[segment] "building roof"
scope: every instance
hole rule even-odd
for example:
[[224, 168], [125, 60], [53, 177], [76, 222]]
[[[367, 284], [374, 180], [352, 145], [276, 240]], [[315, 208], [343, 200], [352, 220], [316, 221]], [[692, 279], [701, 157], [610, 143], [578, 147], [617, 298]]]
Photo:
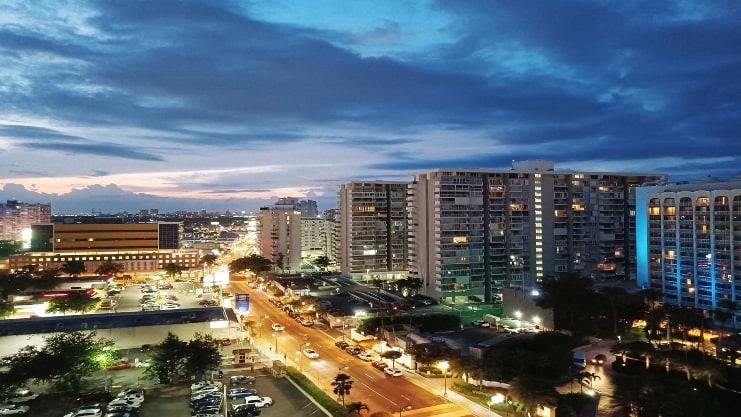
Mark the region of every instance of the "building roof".
[[182, 324], [216, 321], [222, 320], [237, 321], [237, 317], [232, 310], [218, 307], [154, 311], [138, 312], [105, 313], [68, 316], [36, 317], [24, 319], [12, 319], [0, 321], [0, 336], [40, 334], [64, 331], [68, 332], [104, 329]]

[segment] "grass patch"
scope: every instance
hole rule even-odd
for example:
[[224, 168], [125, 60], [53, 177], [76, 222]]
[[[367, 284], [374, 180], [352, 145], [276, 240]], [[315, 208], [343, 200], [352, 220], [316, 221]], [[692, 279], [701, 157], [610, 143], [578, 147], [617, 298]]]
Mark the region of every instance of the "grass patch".
[[294, 367], [286, 367], [286, 374], [300, 387], [307, 393], [318, 403], [327, 410], [335, 417], [343, 417], [347, 416], [347, 412], [345, 408], [330, 396], [318, 387]]
[[467, 398], [468, 399], [492, 410], [504, 417], [527, 417], [527, 415], [517, 411], [512, 407], [505, 403], [499, 404], [491, 404], [490, 401], [492, 395], [502, 391], [486, 387], [480, 387], [474, 384], [455, 382], [450, 387], [451, 390]]

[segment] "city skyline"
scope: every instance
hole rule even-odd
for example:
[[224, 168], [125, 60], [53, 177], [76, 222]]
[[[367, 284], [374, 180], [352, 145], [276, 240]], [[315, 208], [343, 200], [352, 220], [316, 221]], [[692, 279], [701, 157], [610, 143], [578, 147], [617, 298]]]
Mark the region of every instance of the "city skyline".
[[607, 172], [666, 173], [671, 180], [692, 180], [711, 175], [726, 179], [739, 175], [741, 117], [737, 74], [741, 72], [741, 7], [733, 1], [686, 1], [667, 4], [616, 2], [495, 2], [485, 1], [353, 2], [313, 1], [309, 2], [173, 1], [150, 2], [35, 2], [9, 1], [0, 6], [0, 142], [3, 155], [0, 198], [32, 203], [51, 203], [54, 213], [135, 211], [154, 207], [165, 213], [177, 210], [252, 211], [288, 196], [318, 201], [321, 210], [336, 207], [339, 185], [351, 181], [411, 181], [413, 172], [442, 168], [507, 169], [513, 160], [543, 159], [555, 161], [556, 169]]

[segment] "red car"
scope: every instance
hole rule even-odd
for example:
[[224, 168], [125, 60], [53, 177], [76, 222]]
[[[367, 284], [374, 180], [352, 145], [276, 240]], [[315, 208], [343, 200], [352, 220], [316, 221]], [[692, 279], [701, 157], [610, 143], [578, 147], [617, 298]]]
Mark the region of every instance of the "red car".
[[223, 338], [221, 342], [222, 346], [228, 346], [232, 344], [232, 343], [231, 339], [227, 338]]
[[131, 363], [127, 361], [121, 361], [107, 367], [106, 370], [118, 370], [127, 369], [132, 367]]
[[389, 365], [384, 362], [380, 361], [373, 361], [371, 364], [373, 367], [382, 371], [386, 369], [388, 366]]

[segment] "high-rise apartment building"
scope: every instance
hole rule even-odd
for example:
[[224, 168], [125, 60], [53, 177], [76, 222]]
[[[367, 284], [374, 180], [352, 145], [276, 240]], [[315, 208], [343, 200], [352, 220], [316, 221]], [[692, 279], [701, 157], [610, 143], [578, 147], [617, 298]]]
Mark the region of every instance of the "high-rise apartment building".
[[361, 281], [369, 281], [375, 279], [389, 280], [406, 278], [408, 274], [408, 257], [406, 200], [408, 182], [369, 181], [340, 184], [337, 220], [338, 227], [337, 242], [337, 251], [341, 272]]
[[485, 170], [441, 169], [414, 174], [414, 179], [409, 188], [409, 240], [410, 275], [423, 279], [422, 292], [448, 302], [458, 303], [473, 300], [493, 301], [504, 286], [532, 287], [547, 275], [572, 272], [600, 279], [635, 277], [635, 188], [644, 183], [663, 179], [664, 175], [555, 171], [553, 161], [524, 161], [513, 164], [513, 170]]
[[22, 240], [24, 230], [30, 230], [31, 224], [42, 223], [47, 223], [51, 221], [51, 204], [36, 204], [20, 203], [15, 200], [9, 200], [4, 204], [0, 203], [0, 240]]
[[336, 259], [335, 254], [335, 222], [322, 217], [301, 217], [301, 234], [302, 258], [306, 259], [310, 262], [314, 259], [320, 256], [326, 256], [334, 263]]
[[712, 311], [717, 308], [719, 300], [726, 299], [736, 302], [741, 301], [741, 179], [726, 181], [708, 179], [701, 182], [666, 184], [642, 187], [637, 190], [638, 258], [638, 285], [658, 290], [666, 303]]
[[302, 261], [301, 256], [302, 252], [301, 231], [301, 212], [295, 209], [292, 204], [261, 207], [258, 218], [258, 227], [259, 245], [262, 256], [272, 261], [276, 266], [278, 270], [287, 272], [300, 270]]

